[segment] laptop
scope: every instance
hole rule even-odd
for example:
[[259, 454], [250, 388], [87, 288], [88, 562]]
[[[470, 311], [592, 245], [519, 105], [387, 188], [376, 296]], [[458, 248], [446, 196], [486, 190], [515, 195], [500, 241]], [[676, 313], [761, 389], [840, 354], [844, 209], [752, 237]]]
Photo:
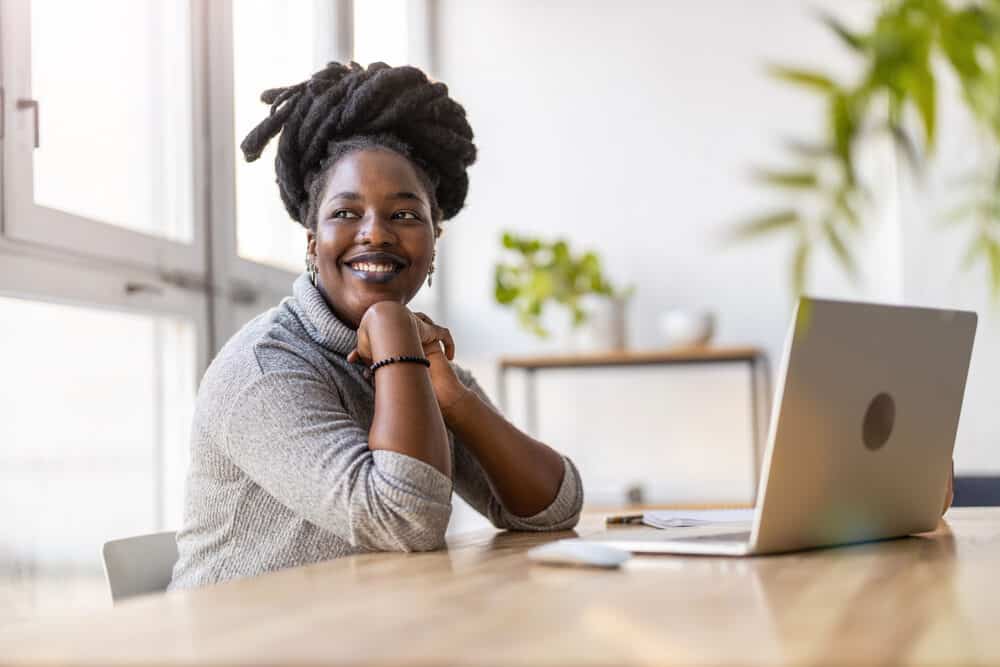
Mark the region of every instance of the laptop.
[[929, 531], [936, 528], [943, 507], [977, 321], [973, 312], [803, 298], [799, 300], [786, 339], [752, 522], [721, 524], [686, 535], [682, 531], [614, 526], [584, 541], [597, 542], [633, 552], [736, 556], [760, 555], [894, 538]]

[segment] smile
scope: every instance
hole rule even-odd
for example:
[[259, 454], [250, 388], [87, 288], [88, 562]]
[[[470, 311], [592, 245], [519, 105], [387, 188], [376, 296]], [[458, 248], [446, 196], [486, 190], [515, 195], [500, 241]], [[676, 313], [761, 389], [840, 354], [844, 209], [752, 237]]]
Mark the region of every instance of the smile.
[[402, 271], [402, 267], [397, 264], [365, 262], [362, 261], [349, 264], [347, 266], [351, 273], [358, 278], [366, 282], [380, 284], [390, 282]]

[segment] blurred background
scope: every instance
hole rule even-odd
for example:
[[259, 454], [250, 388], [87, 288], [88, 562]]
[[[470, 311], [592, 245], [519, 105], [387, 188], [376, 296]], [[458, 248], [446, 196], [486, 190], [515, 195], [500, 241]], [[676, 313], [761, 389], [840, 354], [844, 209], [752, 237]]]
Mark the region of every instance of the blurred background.
[[[760, 434], [766, 429], [768, 388], [750, 381], [743, 363], [570, 368], [501, 377], [498, 361], [548, 355], [579, 358], [667, 350], [750, 350], [777, 362], [797, 294], [977, 310], [980, 321], [955, 452], [958, 475], [1000, 474], [995, 401], [1000, 345], [995, 293], [1000, 280], [995, 129], [988, 100], [999, 63], [994, 25], [921, 10], [888, 26], [896, 51], [870, 41], [893, 4], [866, 0], [706, 0], [696, 3], [674, 0], [0, 0], [3, 103], [2, 233], [0, 241], [0, 625], [108, 603], [99, 560], [103, 541], [179, 526], [190, 423], [199, 378], [219, 347], [244, 323], [286, 297], [305, 262], [305, 232], [284, 213], [273, 178], [273, 146], [258, 163], [244, 164], [237, 143], [267, 112], [260, 91], [301, 81], [329, 60], [417, 65], [444, 83], [466, 108], [479, 149], [466, 209], [444, 227], [434, 281], [411, 305], [452, 328], [459, 359], [504, 406], [511, 419], [579, 461], [591, 508], [632, 501], [751, 504]], [[866, 78], [878, 56], [899, 67], [897, 98], [843, 92]], [[956, 197], [985, 182], [986, 198], [945, 224]], [[823, 218], [817, 192], [843, 193], [840, 218]], [[453, 532], [484, 524], [456, 501]], [[859, 185], [844, 189], [845, 149]], [[877, 80], [871, 89], [896, 91], [896, 79]], [[565, 291], [566, 271], [586, 283]], [[913, 41], [932, 31], [940, 46]]]

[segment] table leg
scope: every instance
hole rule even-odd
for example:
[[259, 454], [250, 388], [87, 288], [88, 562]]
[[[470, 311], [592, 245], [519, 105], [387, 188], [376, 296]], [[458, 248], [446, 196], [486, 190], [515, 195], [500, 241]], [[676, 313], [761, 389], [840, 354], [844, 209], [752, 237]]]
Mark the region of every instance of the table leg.
[[525, 385], [524, 383], [526, 407], [525, 420], [528, 433], [534, 437], [538, 437], [536, 384], [535, 369], [531, 368], [525, 370]]
[[507, 375], [508, 369], [505, 365], [501, 364], [499, 368], [498, 377], [497, 396], [500, 409], [503, 414], [507, 416], [509, 407], [508, 403], [507, 382]]
[[761, 446], [759, 400], [759, 380], [758, 357], [754, 356], [749, 362], [750, 379], [752, 431], [753, 454], [751, 458], [752, 472], [751, 476], [753, 499], [756, 503], [756, 494], [759, 484], [761, 469]]

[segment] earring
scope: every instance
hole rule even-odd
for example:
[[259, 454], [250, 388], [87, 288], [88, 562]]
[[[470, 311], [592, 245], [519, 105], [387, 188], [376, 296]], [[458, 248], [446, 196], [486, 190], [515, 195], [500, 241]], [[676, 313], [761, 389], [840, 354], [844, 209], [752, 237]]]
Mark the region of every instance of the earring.
[[317, 269], [314, 261], [312, 261], [311, 257], [307, 251], [306, 260], [306, 267], [310, 280], [314, 286], [317, 286]]
[[434, 272], [434, 260], [436, 257], [436, 250], [432, 256], [432, 260], [428, 271], [427, 280], [427, 284], [428, 288], [432, 288], [432, 276]]

